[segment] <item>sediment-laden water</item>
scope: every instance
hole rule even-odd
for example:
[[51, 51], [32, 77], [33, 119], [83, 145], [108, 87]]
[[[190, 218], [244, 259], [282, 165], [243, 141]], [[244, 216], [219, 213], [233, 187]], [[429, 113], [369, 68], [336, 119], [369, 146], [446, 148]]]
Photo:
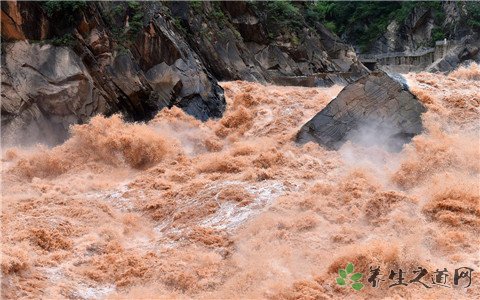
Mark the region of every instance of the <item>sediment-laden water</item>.
[[[240, 81], [223, 83], [228, 105], [224, 118], [201, 123], [176, 108], [162, 111], [148, 124], [124, 123], [120, 116], [93, 118], [89, 124], [73, 126], [68, 141], [56, 147], [4, 148], [2, 154], [2, 297], [7, 298], [137, 299], [144, 298], [298, 298], [313, 299], [336, 298], [480, 298], [480, 82], [480, 68], [473, 65], [446, 75], [423, 73], [407, 75], [410, 88], [429, 110], [423, 116], [425, 130], [399, 153], [389, 153], [377, 148], [364, 148], [347, 142], [339, 151], [328, 151], [312, 142], [299, 147], [292, 141], [299, 128], [335, 97], [342, 87], [314, 88], [268, 86]], [[362, 272], [364, 288], [359, 291], [337, 285], [338, 271], [350, 262], [355, 265], [355, 272]], [[453, 286], [454, 270], [461, 267], [473, 268], [471, 287], [465, 289], [466, 277]], [[432, 286], [432, 273], [445, 268], [449, 270], [448, 287]], [[399, 275], [389, 280], [389, 272], [403, 270], [407, 286], [388, 287]], [[381, 280], [375, 289], [369, 281], [370, 267], [380, 267]], [[410, 281], [417, 276], [418, 266], [430, 272], [422, 278], [431, 288]]]

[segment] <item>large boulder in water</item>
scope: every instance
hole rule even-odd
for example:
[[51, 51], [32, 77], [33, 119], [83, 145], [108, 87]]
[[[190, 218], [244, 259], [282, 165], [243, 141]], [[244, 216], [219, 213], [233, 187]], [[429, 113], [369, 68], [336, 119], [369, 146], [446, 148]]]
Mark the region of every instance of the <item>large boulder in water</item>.
[[373, 145], [381, 145], [390, 150], [397, 151], [414, 136], [422, 132], [421, 114], [427, 110], [409, 90], [404, 80], [400, 75], [392, 76], [382, 71], [375, 71], [348, 85], [329, 104], [302, 127], [296, 137], [297, 142], [302, 143], [313, 141], [325, 146], [330, 149], [339, 149], [347, 140], [368, 146]]

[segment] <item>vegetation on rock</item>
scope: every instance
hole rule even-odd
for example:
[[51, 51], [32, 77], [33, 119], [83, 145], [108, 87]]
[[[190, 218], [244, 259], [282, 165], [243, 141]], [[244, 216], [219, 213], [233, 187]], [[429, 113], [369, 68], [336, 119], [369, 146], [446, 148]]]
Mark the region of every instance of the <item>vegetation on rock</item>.
[[[455, 27], [445, 23], [445, 13], [442, 1], [350, 1], [346, 2], [342, 1], [338, 2], [334, 1], [315, 1], [308, 4], [305, 14], [306, 20], [313, 26], [316, 22], [321, 23], [339, 36], [347, 37], [353, 43], [359, 46], [362, 51], [367, 51], [375, 40], [376, 40], [387, 30], [387, 26], [394, 20], [401, 25], [411, 16], [415, 9], [429, 9], [435, 25], [434, 26], [431, 37], [431, 42], [452, 37], [455, 32]], [[461, 20], [466, 20], [466, 25], [472, 28], [480, 28], [480, 2], [465, 2], [466, 13]]]
[[86, 7], [86, 1], [57, 1], [49, 0], [51, 1], [46, 1], [41, 4], [47, 15], [51, 18], [57, 16], [61, 16], [63, 20], [68, 23], [73, 23], [75, 19], [75, 16], [78, 12]]
[[468, 13], [469, 17], [467, 20], [467, 25], [468, 25], [477, 30], [480, 30], [480, 2], [468, 2], [466, 5], [466, 9]]

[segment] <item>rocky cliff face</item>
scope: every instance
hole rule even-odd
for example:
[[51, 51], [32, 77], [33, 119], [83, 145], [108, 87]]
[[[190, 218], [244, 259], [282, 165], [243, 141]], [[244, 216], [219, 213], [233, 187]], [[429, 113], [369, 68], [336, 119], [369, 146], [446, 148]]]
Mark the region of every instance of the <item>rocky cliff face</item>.
[[480, 63], [480, 41], [478, 33], [473, 35], [467, 36], [463, 38], [455, 44], [451, 48], [443, 57], [437, 60], [427, 68], [427, 71], [432, 72], [449, 72], [454, 70], [460, 65], [468, 65], [473, 62]]
[[[478, 17], [480, 6], [476, 3], [470, 3], [463, 1], [436, 1], [438, 2], [415, 3], [402, 3], [403, 8], [396, 11], [392, 19], [388, 21], [388, 25], [374, 41], [363, 51], [370, 53], [407, 52], [414, 52], [420, 49], [431, 47], [437, 42], [445, 39], [459, 41], [463, 38], [469, 36], [475, 36], [479, 28], [476, 20]], [[351, 36], [347, 33], [345, 38], [353, 43], [359, 37]], [[398, 16], [404, 13], [404, 17]]]
[[[342, 43], [320, 24], [314, 28], [306, 26], [285, 29], [282, 33], [272, 36], [267, 25], [267, 17], [259, 13], [254, 4], [245, 2], [71, 2], [9, 2], [1, 2], [2, 24], [2, 141], [12, 143], [24, 140], [56, 143], [64, 138], [70, 124], [86, 122], [92, 115], [122, 112], [128, 120], [147, 120], [163, 107], [178, 106], [190, 114], [202, 120], [221, 116], [225, 108], [225, 100], [217, 80], [244, 80], [309, 84], [330, 84], [336, 81], [350, 82], [367, 72], [362, 64], [358, 62], [352, 48]], [[304, 80], [295, 80], [298, 76], [311, 77]]]
[[[339, 80], [345, 82], [352, 81], [365, 73], [365, 68], [358, 61], [352, 48], [342, 42], [320, 24], [315, 27], [307, 26], [302, 14], [302, 3], [297, 3], [299, 12], [291, 17], [298, 18], [299, 24], [293, 25], [286, 24], [268, 15], [274, 13], [267, 3], [253, 3], [237, 1], [230, 2], [200, 2], [196, 8], [187, 2], [168, 2], [172, 15], [188, 33], [189, 41], [200, 53], [205, 63], [216, 77], [222, 80], [236, 80], [236, 79], [279, 82], [295, 76], [315, 76], [319, 78], [327, 74], [331, 75], [330, 79], [326, 79], [326, 84]], [[206, 13], [197, 13], [199, 10]], [[280, 18], [289, 16], [277, 16]]]
[[[58, 142], [65, 136], [70, 124], [86, 122], [92, 115], [122, 112], [129, 120], [143, 120], [151, 118], [160, 109], [166, 106], [177, 105], [201, 120], [221, 116], [225, 106], [222, 90], [196, 54], [170, 22], [161, 14], [157, 14], [135, 34], [126, 35], [131, 28], [128, 23], [128, 6], [124, 3], [119, 4], [120, 19], [125, 18], [126, 27], [121, 34], [132, 40], [122, 43], [105, 20], [115, 3], [85, 3], [83, 8], [72, 12], [70, 7], [62, 11], [56, 11], [49, 16], [40, 4], [32, 2], [3, 2], [2, 7], [2, 39], [7, 42], [3, 44], [2, 71], [3, 100], [2, 105], [2, 139], [6, 142], [15, 142], [28, 137], [28, 141]], [[71, 22], [64, 24], [63, 18], [71, 17]], [[34, 27], [38, 21], [42, 26]], [[67, 16], [59, 16], [63, 11]], [[53, 136], [55, 140], [47, 140]]]
[[473, 61], [480, 62], [479, 48], [480, 44], [479, 28], [480, 4], [461, 1], [445, 1], [443, 2], [433, 2], [428, 5], [414, 7], [404, 20], [392, 20], [389, 24], [384, 33], [373, 43], [368, 52], [372, 54], [382, 54], [394, 52], [411, 53], [417, 53], [434, 46], [436, 42], [444, 41], [452, 44], [444, 57], [440, 58], [427, 68], [430, 71], [452, 71], [460, 64], [466, 61]]

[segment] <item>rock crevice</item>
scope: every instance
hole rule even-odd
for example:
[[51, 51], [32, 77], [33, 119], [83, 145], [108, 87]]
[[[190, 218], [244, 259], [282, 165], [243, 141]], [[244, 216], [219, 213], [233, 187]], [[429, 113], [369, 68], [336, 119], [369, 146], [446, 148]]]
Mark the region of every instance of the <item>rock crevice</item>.
[[[241, 2], [201, 2], [196, 4], [189, 2], [141, 2], [133, 6], [127, 2], [88, 2], [81, 8], [68, 8], [68, 3], [57, 7], [60, 11], [51, 12], [40, 2], [7, 2], [1, 4], [2, 20], [2, 84], [5, 88], [2, 106], [2, 142], [23, 141], [22, 127], [30, 142], [46, 142], [47, 133], [29, 129], [34, 119], [56, 129], [61, 137], [65, 137], [71, 124], [87, 122], [89, 118], [97, 114], [122, 113], [127, 120], [139, 121], [150, 120], [161, 108], [177, 106], [201, 120], [221, 117], [226, 105], [222, 89], [216, 80], [243, 80], [312, 86], [350, 82], [368, 72], [358, 60], [352, 48], [342, 43], [320, 24], [315, 28], [286, 28], [286, 34], [271, 36], [266, 19], [253, 3]], [[60, 142], [61, 138], [50, 142]]]

